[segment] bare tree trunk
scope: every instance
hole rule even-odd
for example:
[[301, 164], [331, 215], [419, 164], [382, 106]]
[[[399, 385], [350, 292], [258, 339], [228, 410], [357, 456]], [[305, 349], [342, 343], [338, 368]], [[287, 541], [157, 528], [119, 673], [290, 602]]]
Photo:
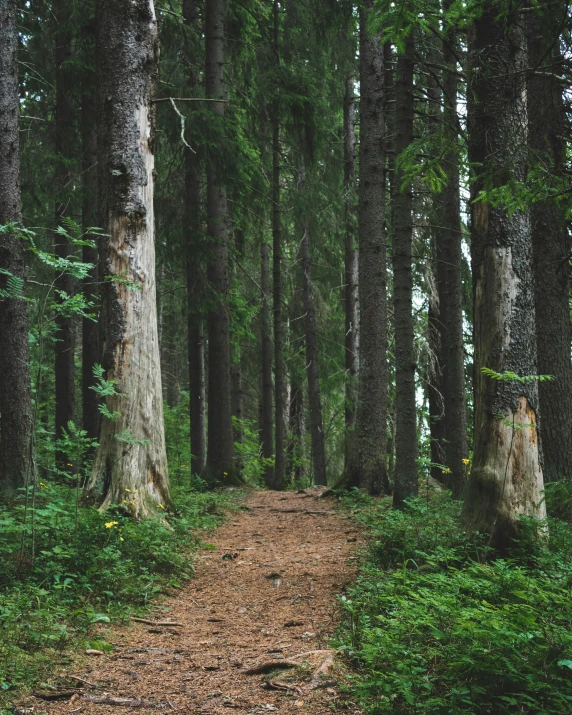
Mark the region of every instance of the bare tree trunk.
[[[0, 297], [0, 425], [0, 490], [10, 496], [19, 488], [27, 486], [33, 477], [31, 440], [32, 436], [32, 414], [28, 335], [28, 320], [26, 303], [19, 297]], [[0, 225], [21, 222], [19, 135], [18, 119], [19, 111], [17, 57], [16, 0], [0, 0]], [[25, 281], [24, 243], [14, 234], [0, 234], [0, 290], [8, 290], [9, 277], [14, 276], [21, 281]]]
[[356, 209], [355, 202], [356, 180], [356, 146], [354, 77], [350, 75], [346, 79], [344, 101], [344, 178], [345, 204], [345, 280], [344, 297], [345, 319], [345, 369], [346, 373], [345, 394], [345, 450], [344, 457], [345, 469], [348, 468], [351, 455], [351, 442], [354, 436], [355, 418], [358, 401], [357, 386], [359, 367], [359, 311], [358, 288], [358, 251], [356, 243]]
[[432, 465], [430, 470], [432, 478], [442, 482], [443, 480], [442, 468], [445, 464], [444, 443], [444, 400], [442, 390], [442, 370], [441, 365], [442, 361], [440, 307], [440, 302], [435, 279], [432, 271], [428, 271], [427, 281], [428, 289], [428, 334], [427, 338], [429, 348], [427, 393], [429, 409], [430, 448]]
[[[227, 196], [220, 170], [220, 157], [210, 157], [207, 168], [207, 231], [210, 241], [210, 254], [207, 273], [211, 294], [207, 323], [209, 347], [208, 396], [208, 433], [207, 474], [212, 482], [228, 482], [234, 478], [234, 449], [231, 398], [231, 366], [228, 298], [229, 286], [228, 253], [228, 219]], [[222, 100], [224, 96], [224, 71], [226, 0], [209, 0], [206, 5], [206, 93], [208, 98]], [[224, 114], [224, 102], [209, 102], [219, 126]]]
[[157, 76], [159, 48], [156, 17], [152, 0], [99, 0], [96, 17], [99, 77], [98, 92], [98, 117], [99, 193], [105, 232], [110, 235], [105, 244], [105, 272], [113, 279], [106, 283], [103, 311], [104, 332], [103, 361], [107, 379], [116, 381], [118, 395], [106, 398], [106, 409], [120, 414], [116, 420], [103, 417], [99, 445], [89, 486], [92, 490], [102, 481], [104, 490], [103, 508], [110, 504], [122, 504], [133, 516], [156, 515], [171, 504], [164, 431], [156, 300], [153, 192], [155, 121], [153, 98]]
[[[571, 333], [569, 300], [570, 290], [570, 276], [569, 259], [571, 244], [564, 212], [555, 202], [539, 201], [531, 206], [531, 218], [534, 264], [538, 367], [538, 373], [555, 375], [556, 380], [543, 382], [539, 384], [540, 399], [543, 470], [546, 482], [572, 477], [572, 366], [570, 353]], [[539, 13], [528, 13], [528, 66], [531, 70], [528, 82], [529, 101], [528, 106], [530, 160], [533, 166], [540, 166], [550, 175], [561, 176], [566, 163], [566, 141], [567, 122], [563, 100], [563, 88], [557, 76], [563, 73], [563, 59], [559, 52], [558, 37], [564, 6], [559, 2], [548, 2]]]
[[455, 35], [456, 29], [452, 28], [446, 35], [443, 44], [443, 98], [444, 102], [443, 129], [447, 147], [443, 160], [447, 181], [443, 190], [440, 211], [441, 229], [437, 229], [438, 277], [442, 350], [443, 371], [445, 458], [448, 471], [445, 481], [456, 499], [461, 496], [466, 486], [466, 469], [463, 461], [468, 457], [464, 357], [462, 292], [462, 239], [460, 209], [457, 95], [458, 88], [457, 65], [458, 43]]
[[477, 201], [482, 191], [497, 188], [512, 180], [524, 181], [527, 166], [526, 43], [522, 15], [516, 13], [507, 21], [498, 19], [498, 9], [494, 0], [487, 0], [470, 39], [469, 130], [469, 162], [478, 169], [472, 188], [472, 228], [471, 232], [474, 300], [475, 427], [473, 463], [463, 513], [467, 530], [490, 534], [492, 545], [505, 548], [519, 532], [519, 515], [545, 517], [545, 506], [542, 500], [543, 480], [539, 457], [538, 420], [538, 387], [536, 382], [498, 381], [482, 373], [484, 367], [500, 373], [510, 371], [524, 377], [537, 374], [531, 228], [529, 215], [520, 209], [510, 213], [503, 205], [495, 206], [485, 200]]
[[[275, 359], [274, 372], [275, 408], [275, 459], [273, 488], [279, 490], [284, 487], [285, 479], [286, 440], [285, 401], [284, 335], [282, 304], [282, 241], [280, 193], [280, 119], [278, 103], [272, 109], [272, 224], [273, 246], [273, 313], [274, 335], [274, 355]], [[279, 51], [279, 1], [273, 0], [273, 43], [276, 64], [280, 64]]]
[[360, 18], [360, 168], [358, 223], [359, 257], [359, 301], [360, 343], [358, 395], [355, 429], [350, 459], [342, 481], [346, 487], [359, 486], [370, 493], [389, 492], [386, 462], [387, 428], [387, 297], [385, 210], [385, 163], [384, 98], [385, 69], [383, 48], [377, 37], [370, 37], [366, 26], [367, 18], [366, 8], [362, 8]]
[[[204, 279], [198, 255], [201, 238], [201, 165], [202, 155], [185, 147], [185, 181], [183, 234], [187, 253], [188, 346], [189, 378], [190, 439], [191, 453], [191, 474], [201, 474], [206, 466], [206, 409], [204, 335], [202, 304], [204, 300], [203, 287]], [[195, 66], [200, 56], [200, 44], [201, 28], [199, 22], [199, 10], [195, 0], [183, 0], [183, 18], [188, 31], [187, 45], [188, 49], [187, 56], [189, 68], [188, 85], [191, 92], [200, 85], [199, 73]]]
[[[97, 182], [97, 141], [95, 81], [95, 22], [85, 26], [83, 40], [86, 45], [81, 104], [82, 156], [82, 220], [84, 233], [89, 227], [100, 227], [101, 223], [98, 213]], [[93, 372], [94, 366], [100, 362], [99, 347], [99, 328], [97, 323], [85, 317], [82, 321], [82, 384], [83, 428], [89, 437], [95, 439], [99, 437], [100, 414], [98, 408], [97, 395], [92, 388], [96, 383]], [[85, 282], [84, 289], [86, 297], [95, 303], [97, 312], [99, 302], [98, 275], [98, 247], [83, 246], [83, 262], [94, 264], [94, 268]]]
[[308, 395], [312, 452], [312, 460], [314, 483], [320, 485], [327, 485], [325, 450], [319, 376], [316, 318], [312, 284], [312, 268], [309, 233], [308, 227], [303, 227], [304, 232], [301, 245], [302, 283], [302, 295], [305, 314], [305, 327], [306, 367], [308, 383]]
[[393, 200], [393, 251], [396, 387], [396, 458], [394, 496], [393, 501], [395, 507], [401, 508], [407, 498], [416, 496], [418, 491], [416, 405], [415, 398], [415, 363], [412, 299], [413, 282], [412, 269], [412, 188], [410, 184], [404, 185], [404, 169], [398, 165], [400, 156], [413, 140], [414, 97], [413, 91], [414, 55], [415, 48], [413, 36], [411, 32], [406, 39], [403, 55], [398, 55], [396, 77], [396, 130], [394, 143], [396, 160], [395, 193]]
[[[260, 434], [262, 450], [262, 454], [265, 459], [271, 459], [273, 455], [273, 409], [272, 394], [273, 390], [272, 379], [272, 350], [270, 304], [270, 276], [269, 245], [263, 239], [261, 243], [261, 281], [262, 295], [261, 318], [261, 370], [262, 382]], [[273, 485], [273, 470], [272, 466], [266, 466], [264, 473], [265, 484], [270, 489]]]
[[[62, 219], [71, 213], [72, 172], [71, 166], [74, 156], [73, 145], [74, 135], [73, 76], [69, 62], [72, 51], [71, 14], [72, 8], [68, 0], [57, 0], [53, 7], [53, 15], [57, 26], [55, 38], [56, 101], [55, 106], [55, 189], [56, 193], [55, 220], [56, 226], [62, 225]], [[55, 337], [55, 434], [56, 440], [63, 436], [63, 431], [74, 418], [75, 392], [75, 338], [72, 318], [58, 315], [56, 319], [57, 331]], [[56, 290], [71, 296], [74, 289], [74, 280], [70, 273], [62, 273], [56, 276], [55, 284]], [[70, 256], [71, 246], [66, 238], [55, 233], [55, 252], [58, 258], [65, 259]], [[56, 450], [56, 466], [65, 469], [65, 455]]]

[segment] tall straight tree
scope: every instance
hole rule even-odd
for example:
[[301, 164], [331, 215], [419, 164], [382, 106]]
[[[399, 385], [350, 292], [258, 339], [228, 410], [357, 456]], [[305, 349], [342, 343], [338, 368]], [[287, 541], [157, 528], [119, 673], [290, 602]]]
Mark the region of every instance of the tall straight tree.
[[[262, 294], [261, 317], [261, 378], [260, 435], [263, 457], [268, 460], [272, 459], [273, 453], [273, 410], [272, 357], [272, 345], [270, 307], [270, 269], [269, 244], [263, 239], [261, 243], [261, 284]], [[264, 477], [265, 483], [269, 488], [273, 486], [273, 470], [268, 461], [265, 466]]]
[[[32, 476], [32, 416], [27, 307], [19, 294], [23, 288], [25, 277], [24, 244], [13, 232], [0, 231], [0, 356], [0, 491], [8, 495], [30, 483]], [[13, 0], [0, 0], [0, 226], [20, 223], [22, 218], [20, 189], [19, 110], [16, 15], [17, 3]]]
[[349, 464], [357, 404], [357, 383], [359, 368], [359, 311], [358, 288], [358, 249], [356, 243], [356, 214], [354, 197], [356, 188], [356, 131], [354, 79], [352, 74], [346, 77], [345, 86], [343, 115], [344, 137], [345, 246], [345, 260], [344, 264], [345, 274], [344, 300], [345, 316], [345, 368], [346, 374], [345, 405], [345, 469]]
[[348, 487], [358, 486], [372, 493], [390, 491], [386, 463], [387, 423], [387, 294], [385, 211], [386, 191], [384, 113], [385, 98], [384, 93], [385, 74], [384, 51], [378, 37], [371, 36], [367, 27], [368, 12], [374, 4], [367, 0], [360, 9], [360, 122], [358, 231], [359, 253], [359, 296], [360, 350], [357, 413], [350, 457], [343, 481]]
[[312, 280], [312, 261], [310, 243], [310, 231], [307, 223], [303, 228], [303, 234], [301, 244], [302, 296], [304, 311], [305, 339], [306, 368], [308, 384], [308, 397], [312, 454], [312, 463], [314, 483], [320, 485], [327, 485], [325, 448], [319, 375], [316, 314]]
[[[201, 242], [201, 162], [202, 154], [185, 146], [184, 240], [187, 254], [188, 343], [190, 432], [191, 452], [191, 474], [201, 474], [206, 466], [206, 403], [205, 380], [204, 325], [202, 308], [204, 297], [202, 288], [204, 281], [199, 258], [199, 249]], [[200, 79], [196, 64], [197, 59], [200, 55], [200, 42], [201, 30], [199, 22], [199, 9], [195, 0], [183, 0], [183, 16], [187, 31], [186, 43], [188, 63], [188, 87], [191, 92], [195, 92], [200, 85]]]
[[458, 81], [457, 65], [458, 47], [455, 27], [451, 26], [445, 32], [443, 44], [443, 132], [446, 149], [442, 164], [446, 173], [446, 183], [442, 191], [439, 218], [440, 227], [436, 229], [437, 241], [437, 281], [439, 297], [439, 321], [441, 345], [442, 379], [444, 406], [444, 441], [445, 463], [450, 471], [446, 475], [445, 481], [455, 497], [460, 497], [464, 491], [466, 479], [466, 469], [463, 461], [468, 455], [465, 386], [462, 295], [462, 239], [460, 210], [458, 125], [457, 103]]
[[[82, 164], [82, 222], [84, 231], [100, 225], [98, 213], [97, 184], [97, 144], [95, 78], [95, 21], [91, 17], [89, 23], [84, 26], [82, 34], [84, 61], [84, 69], [82, 77], [81, 115]], [[100, 362], [99, 347], [99, 325], [89, 318], [82, 318], [82, 410], [83, 416], [82, 427], [92, 439], [98, 439], [100, 417], [96, 392], [92, 389], [95, 385], [94, 366]], [[95, 266], [90, 275], [86, 280], [84, 290], [86, 295], [97, 304], [99, 300], [97, 285], [98, 279], [98, 251], [96, 246], [84, 245], [82, 260]]]
[[396, 389], [396, 458], [393, 506], [401, 508], [406, 498], [416, 496], [418, 492], [417, 463], [417, 432], [415, 390], [415, 360], [412, 292], [413, 288], [412, 259], [413, 216], [412, 209], [412, 185], [405, 177], [406, 173], [401, 154], [409, 147], [413, 140], [414, 99], [413, 92], [415, 42], [412, 30], [404, 40], [404, 50], [397, 58], [395, 101], [396, 108], [394, 149], [396, 158], [395, 183], [393, 202], [392, 225], [394, 292]]
[[156, 299], [154, 214], [153, 207], [155, 120], [153, 99], [157, 77], [159, 52], [156, 16], [152, 0], [100, 0], [96, 16], [98, 82], [98, 119], [99, 193], [104, 230], [108, 237], [104, 246], [105, 274], [110, 277], [105, 286], [103, 313], [103, 363], [108, 381], [115, 381], [116, 394], [106, 398], [105, 404], [110, 413], [116, 413], [116, 419], [103, 417], [98, 448], [89, 486], [92, 490], [102, 482], [104, 493], [103, 505], [124, 504], [134, 516], [155, 515], [170, 504], [170, 496], [164, 430]]
[[[571, 332], [569, 300], [570, 290], [569, 256], [572, 249], [564, 212], [555, 202], [545, 200], [534, 203], [531, 208], [532, 240], [533, 244], [538, 365], [539, 374], [553, 374], [556, 380], [539, 383], [544, 478], [547, 482], [572, 477], [572, 365], [570, 352]], [[541, 169], [544, 183], [549, 184], [552, 176], [561, 177], [565, 168], [566, 156], [566, 117], [561, 79], [564, 67], [564, 59], [560, 53], [558, 34], [563, 20], [564, 4], [552, 0], [529, 14], [527, 31], [529, 56], [528, 105], [530, 164], [535, 168]]]
[[[66, 0], [56, 0], [53, 5], [52, 12], [56, 24], [55, 39], [55, 79], [56, 91], [55, 114], [55, 189], [56, 193], [55, 216], [56, 226], [61, 226], [63, 219], [71, 213], [70, 203], [72, 194], [72, 169], [74, 158], [74, 136], [75, 114], [73, 99], [74, 75], [71, 62], [73, 36], [71, 26], [72, 5]], [[69, 422], [74, 419], [75, 390], [75, 341], [73, 321], [71, 317], [59, 314], [56, 318], [57, 327], [55, 349], [55, 438], [60, 439]], [[63, 272], [56, 276], [55, 288], [69, 296], [73, 293], [73, 276], [69, 273]], [[71, 247], [65, 236], [55, 233], [55, 251], [58, 258], [66, 259], [70, 254]], [[56, 459], [58, 466], [62, 467], [65, 460], [65, 454], [56, 451]]]
[[[231, 367], [228, 295], [229, 291], [228, 244], [228, 218], [227, 195], [221, 172], [222, 157], [209, 157], [207, 165], [207, 232], [210, 242], [207, 275], [211, 292], [208, 316], [209, 365], [208, 376], [208, 435], [207, 470], [210, 481], [221, 481], [234, 473], [234, 448], [231, 405]], [[209, 102], [215, 129], [221, 133], [225, 110], [224, 71], [226, 0], [209, 0], [206, 4], [206, 70], [205, 74], [207, 98], [220, 101]]]
[[[275, 458], [273, 484], [274, 489], [282, 489], [285, 481], [286, 459], [286, 401], [284, 355], [284, 333], [282, 303], [282, 251], [281, 200], [280, 183], [281, 179], [280, 144], [280, 115], [278, 97], [276, 97], [271, 108], [272, 124], [272, 199], [273, 305], [274, 349], [275, 438]], [[280, 17], [278, 0], [273, 1], [273, 44], [276, 70], [280, 69]]]
[[470, 75], [468, 98], [469, 161], [476, 169], [471, 196], [471, 231], [474, 307], [475, 418], [473, 463], [464, 506], [463, 517], [468, 530], [490, 534], [492, 545], [506, 547], [520, 529], [520, 515], [544, 518], [543, 477], [539, 458], [538, 417], [538, 387], [536, 381], [497, 380], [483, 373], [484, 368], [500, 374], [510, 371], [522, 377], [537, 375], [531, 224], [529, 214], [521, 209], [490, 201], [489, 194], [511, 182], [524, 181], [527, 168], [526, 40], [523, 15], [503, 2], [500, 8], [495, 0], [485, 0], [480, 18], [476, 20], [469, 47]]

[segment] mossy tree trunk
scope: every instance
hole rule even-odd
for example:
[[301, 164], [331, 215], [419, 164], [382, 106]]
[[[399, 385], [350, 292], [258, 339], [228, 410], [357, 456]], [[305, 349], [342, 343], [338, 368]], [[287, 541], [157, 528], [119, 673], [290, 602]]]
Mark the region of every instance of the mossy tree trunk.
[[103, 363], [107, 379], [116, 381], [118, 395], [106, 398], [108, 411], [120, 413], [116, 421], [103, 417], [93, 472], [88, 488], [103, 486], [103, 508], [111, 504], [122, 504], [134, 516], [158, 515], [171, 504], [164, 431], [156, 299], [153, 195], [155, 124], [153, 97], [157, 77], [159, 52], [156, 16], [152, 0], [100, 0], [96, 16], [99, 68], [98, 115], [99, 190], [104, 231], [108, 234], [104, 254], [106, 280], [103, 310]]

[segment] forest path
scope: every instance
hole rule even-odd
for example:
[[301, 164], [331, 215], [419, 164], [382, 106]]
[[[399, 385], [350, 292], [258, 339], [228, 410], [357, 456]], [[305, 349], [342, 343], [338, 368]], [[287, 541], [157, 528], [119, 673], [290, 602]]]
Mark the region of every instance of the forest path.
[[[158, 622], [175, 621], [179, 626], [137, 623], [112, 629], [109, 639], [115, 644], [114, 654], [91, 656], [83, 668], [76, 666], [73, 674], [85, 680], [76, 683], [86, 689], [67, 702], [37, 702], [36, 711], [52, 715], [79, 712], [102, 713], [140, 712], [227, 713], [233, 708], [245, 713], [331, 713], [340, 700], [335, 682], [341, 665], [331, 663], [333, 656], [327, 645], [337, 621], [336, 597], [355, 576], [355, 548], [360, 539], [353, 523], [334, 511], [331, 498], [316, 498], [325, 488], [317, 488], [302, 493], [261, 491], [250, 494], [243, 510], [215, 531], [211, 541], [217, 549], [199, 551], [195, 576], [177, 595], [162, 602], [148, 619]], [[248, 668], [275, 660], [291, 659], [304, 664], [298, 668], [274, 670], [271, 675], [244, 673]], [[135, 710], [127, 705], [94, 703], [97, 697], [126, 698], [149, 701]], [[343, 706], [346, 712], [355, 710], [346, 699]], [[324, 663], [323, 676], [314, 672]], [[270, 677], [275, 689], [266, 683]]]

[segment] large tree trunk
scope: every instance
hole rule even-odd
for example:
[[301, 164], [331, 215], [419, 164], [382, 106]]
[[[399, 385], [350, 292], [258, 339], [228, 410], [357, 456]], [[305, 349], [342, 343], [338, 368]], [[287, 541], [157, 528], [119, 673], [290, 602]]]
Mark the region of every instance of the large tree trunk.
[[[55, 187], [56, 194], [55, 221], [57, 226], [62, 225], [62, 219], [71, 214], [70, 202], [72, 194], [72, 162], [74, 158], [74, 109], [72, 96], [74, 79], [69, 61], [72, 53], [71, 13], [72, 7], [68, 0], [58, 0], [54, 4], [52, 12], [57, 26], [55, 37], [55, 75], [56, 91], [55, 114]], [[59, 314], [56, 318], [55, 351], [55, 434], [56, 440], [61, 438], [70, 421], [74, 420], [75, 388], [75, 341], [73, 319]], [[70, 273], [63, 272], [56, 276], [55, 289], [71, 296], [74, 289], [74, 280]], [[66, 238], [55, 233], [55, 252], [58, 258], [65, 259], [70, 256], [71, 246]], [[65, 469], [65, 454], [56, 450], [56, 466], [61, 469]]]
[[302, 283], [302, 295], [304, 308], [306, 367], [308, 383], [308, 396], [312, 453], [312, 462], [314, 483], [320, 485], [327, 485], [325, 450], [319, 377], [317, 335], [316, 317], [312, 281], [312, 266], [309, 233], [309, 229], [305, 225], [301, 245]]
[[[208, 436], [207, 473], [210, 481], [228, 483], [234, 476], [234, 448], [231, 400], [231, 363], [228, 294], [229, 290], [228, 245], [228, 219], [227, 196], [220, 171], [221, 157], [210, 157], [207, 169], [207, 233], [210, 240], [207, 275], [212, 295], [208, 298], [211, 303], [208, 314], [209, 365], [208, 378]], [[206, 93], [208, 98], [222, 100], [224, 96], [224, 72], [226, 0], [209, 0], [206, 5]], [[209, 103], [219, 127], [224, 115], [224, 101]]]
[[377, 37], [371, 37], [367, 30], [367, 11], [363, 8], [360, 15], [360, 169], [358, 223], [359, 261], [359, 322], [360, 342], [358, 396], [355, 427], [350, 457], [342, 482], [347, 487], [359, 486], [370, 493], [389, 492], [386, 462], [387, 428], [387, 297], [385, 210], [385, 164], [384, 97], [385, 69], [383, 48]]
[[498, 19], [498, 8], [493, 0], [484, 3], [482, 16], [476, 21], [470, 44], [469, 125], [469, 160], [477, 172], [472, 188], [472, 213], [471, 232], [474, 299], [475, 399], [474, 457], [463, 513], [467, 530], [490, 534], [492, 545], [503, 548], [519, 533], [519, 515], [545, 517], [545, 507], [542, 499], [543, 479], [539, 458], [538, 415], [538, 387], [536, 382], [498, 381], [482, 373], [484, 367], [500, 373], [510, 371], [522, 376], [537, 375], [532, 244], [529, 215], [521, 210], [509, 211], [503, 205], [495, 206], [485, 200], [476, 201], [483, 190], [490, 191], [514, 181], [524, 181], [527, 166], [526, 45], [522, 16], [517, 13], [502, 20]]
[[[99, 227], [101, 223], [98, 213], [97, 184], [97, 141], [95, 79], [95, 22], [84, 27], [85, 65], [82, 81], [81, 117], [82, 149], [82, 222], [84, 231], [91, 227]], [[86, 318], [82, 319], [82, 391], [83, 421], [82, 426], [90, 438], [97, 439], [99, 435], [100, 414], [98, 408], [97, 394], [92, 388], [96, 383], [94, 376], [94, 366], [100, 362], [99, 347], [99, 325], [92, 320]], [[99, 301], [98, 278], [98, 251], [96, 246], [83, 246], [83, 262], [94, 264], [94, 268], [85, 282], [84, 289], [86, 297], [98, 306]]]
[[[571, 245], [564, 212], [556, 203], [541, 201], [531, 206], [531, 218], [534, 264], [538, 367], [538, 373], [555, 375], [556, 380], [543, 382], [539, 384], [541, 420], [540, 431], [542, 441], [543, 471], [546, 482], [572, 477], [572, 367], [570, 351], [571, 333], [569, 300], [570, 282], [569, 258]], [[563, 101], [563, 88], [557, 75], [562, 75], [563, 59], [559, 53], [558, 34], [563, 7], [561, 2], [549, 2], [540, 14], [528, 13], [528, 66], [531, 70], [528, 83], [529, 102], [528, 107], [530, 160], [533, 166], [542, 168], [550, 175], [561, 176], [566, 163], [566, 119]]]
[[413, 140], [414, 100], [413, 96], [414, 44], [413, 33], [406, 38], [404, 52], [397, 58], [396, 83], [396, 130], [394, 143], [396, 160], [395, 191], [393, 202], [393, 250], [396, 392], [396, 458], [394, 495], [393, 502], [395, 507], [401, 508], [407, 498], [416, 496], [418, 492], [416, 403], [415, 398], [415, 362], [412, 295], [413, 286], [412, 265], [412, 233], [413, 229], [412, 198], [412, 188], [410, 184], [404, 185], [404, 169], [398, 165], [400, 156]]
[[441, 330], [442, 379], [444, 399], [444, 433], [445, 463], [448, 469], [445, 482], [457, 499], [462, 495], [466, 482], [466, 469], [463, 461], [468, 456], [464, 358], [462, 293], [462, 243], [459, 183], [459, 155], [457, 125], [457, 92], [458, 88], [455, 27], [447, 33], [443, 45], [443, 61], [445, 68], [443, 75], [443, 131], [447, 148], [442, 162], [448, 178], [441, 197], [440, 216], [441, 229], [437, 228], [437, 274], [440, 310], [439, 323]]
[[[285, 388], [284, 347], [284, 331], [282, 309], [282, 243], [280, 189], [280, 119], [278, 101], [272, 108], [272, 225], [273, 247], [273, 304], [274, 350], [275, 362], [274, 373], [275, 409], [275, 457], [273, 489], [283, 489], [285, 482], [286, 454]], [[274, 0], [273, 9], [273, 44], [276, 62], [279, 66], [279, 1]]]
[[[183, 233], [187, 254], [188, 343], [190, 432], [191, 460], [191, 474], [201, 474], [206, 466], [206, 409], [204, 335], [202, 305], [204, 298], [202, 289], [204, 280], [198, 256], [201, 239], [201, 155], [185, 147], [185, 181]], [[200, 41], [201, 31], [198, 6], [195, 0], [183, 0], [183, 15], [185, 24], [188, 29], [187, 48], [187, 55], [189, 70], [188, 85], [191, 92], [200, 86], [199, 72], [196, 68], [197, 61], [200, 56]]]
[[[442, 350], [441, 333], [442, 329], [440, 313], [440, 300], [435, 277], [431, 268], [426, 277], [428, 297], [428, 334], [427, 338], [429, 351], [427, 375], [427, 393], [429, 412], [431, 466], [430, 470], [432, 478], [439, 481], [443, 482], [443, 475], [442, 471], [445, 464], [444, 439], [444, 406], [442, 368]], [[431, 231], [435, 239], [435, 232]]]
[[[32, 417], [27, 305], [20, 297], [0, 297], [0, 443], [0, 490], [10, 496], [16, 489], [27, 486], [33, 478], [31, 441], [32, 437]], [[19, 107], [17, 57], [16, 0], [0, 0], [0, 225], [21, 222], [21, 212], [18, 111]], [[8, 290], [9, 275], [25, 281], [24, 243], [13, 234], [0, 234], [0, 271], [9, 273], [0, 273], [0, 290]]]
[[159, 53], [156, 17], [152, 0], [101, 0], [97, 7], [98, 117], [99, 192], [104, 229], [109, 236], [105, 244], [105, 273], [113, 279], [106, 283], [103, 311], [104, 334], [103, 361], [107, 379], [116, 381], [117, 395], [106, 398], [106, 408], [120, 414], [116, 420], [103, 417], [99, 445], [90, 484], [92, 489], [103, 481], [104, 495], [102, 507], [120, 503], [134, 516], [155, 515], [170, 504], [170, 498], [164, 430], [156, 298], [153, 193], [155, 118], [153, 101]]
[[357, 386], [359, 367], [359, 311], [358, 288], [358, 251], [356, 243], [356, 209], [355, 202], [356, 180], [356, 146], [354, 76], [346, 77], [343, 114], [344, 124], [344, 181], [345, 203], [345, 278], [344, 297], [345, 319], [345, 370], [346, 374], [345, 391], [345, 446], [344, 461], [346, 471], [349, 465], [351, 456], [351, 445], [354, 434], [355, 419], [358, 401]]
[[[260, 438], [262, 449], [262, 454], [265, 459], [271, 459], [273, 455], [273, 407], [272, 394], [273, 390], [272, 379], [272, 350], [270, 304], [270, 276], [269, 245], [262, 239], [261, 246], [261, 283], [262, 295], [261, 318], [261, 377], [262, 381]], [[264, 481], [268, 488], [273, 487], [273, 468], [265, 465], [264, 474]]]

